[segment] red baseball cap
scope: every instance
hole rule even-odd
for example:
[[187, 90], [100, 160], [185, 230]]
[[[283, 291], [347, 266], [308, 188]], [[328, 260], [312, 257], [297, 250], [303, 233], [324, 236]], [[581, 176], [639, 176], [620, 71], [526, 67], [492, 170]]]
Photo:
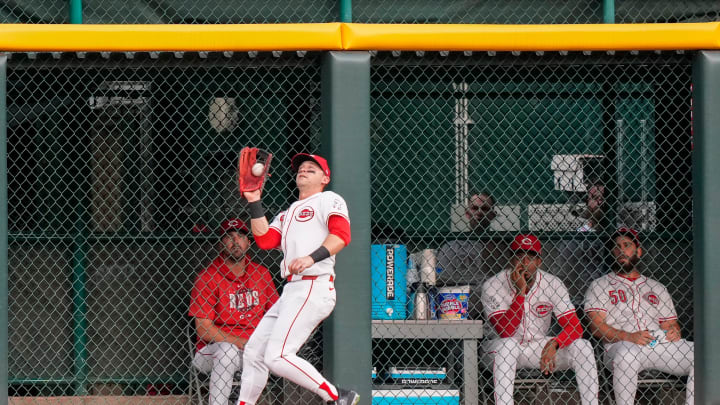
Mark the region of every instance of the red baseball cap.
[[538, 238], [531, 234], [521, 234], [516, 236], [510, 246], [510, 249], [514, 251], [521, 250], [528, 251], [532, 251], [538, 254], [541, 254], [541, 244]]
[[291, 160], [291, 166], [293, 171], [296, 172], [298, 171], [300, 165], [305, 161], [311, 161], [317, 164], [323, 171], [326, 176], [330, 177], [330, 170], [326, 159], [318, 155], [302, 153], [297, 153]]
[[236, 218], [232, 218], [227, 220], [223, 221], [220, 227], [219, 233], [221, 237], [225, 235], [228, 232], [233, 230], [238, 231], [246, 235], [249, 233], [249, 230], [245, 223], [241, 220]]
[[633, 240], [637, 247], [641, 246], [640, 245], [639, 231], [628, 227], [620, 227], [612, 235], [611, 239], [614, 243], [615, 239], [619, 236], [626, 236]]

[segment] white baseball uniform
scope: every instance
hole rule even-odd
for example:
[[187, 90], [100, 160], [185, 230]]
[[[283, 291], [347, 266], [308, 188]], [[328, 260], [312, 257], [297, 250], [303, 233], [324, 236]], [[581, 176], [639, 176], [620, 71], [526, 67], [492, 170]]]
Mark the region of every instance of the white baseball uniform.
[[331, 401], [338, 393], [337, 389], [309, 363], [296, 355], [299, 350], [315, 329], [334, 310], [336, 295], [333, 281], [335, 276], [334, 270], [335, 256], [328, 257], [306, 269], [299, 275], [291, 275], [287, 266], [296, 258], [309, 255], [319, 247], [329, 234], [328, 221], [331, 216], [338, 215], [349, 220], [347, 205], [342, 197], [332, 191], [325, 191], [295, 202], [286, 210], [277, 215], [270, 224], [270, 229], [282, 234], [280, 244], [284, 257], [280, 265], [282, 277], [288, 280], [278, 301], [263, 317], [244, 349], [241, 390], [238, 402], [250, 405], [256, 402], [266, 384], [269, 370], [276, 375], [286, 378], [319, 395], [326, 401]]
[[[670, 295], [664, 285], [655, 280], [642, 276], [633, 281], [612, 272], [592, 282], [586, 294], [585, 312], [606, 312], [605, 322], [611, 327], [631, 333], [644, 330], [654, 331], [660, 329], [660, 323], [678, 318]], [[613, 372], [613, 380], [616, 402], [620, 405], [629, 405], [634, 403], [639, 372], [646, 369], [654, 369], [677, 375], [689, 375], [686, 392], [686, 404], [694, 404], [694, 343], [682, 339], [675, 342], [667, 342], [658, 344], [652, 348], [625, 341], [605, 344], [604, 362]]]
[[[575, 308], [571, 302], [566, 287], [560, 279], [544, 271], [537, 270], [534, 284], [527, 293], [523, 305], [522, 319], [513, 336], [501, 339], [494, 330], [495, 338], [483, 344], [484, 353], [483, 362], [493, 369], [494, 377], [496, 404], [513, 404], [513, 389], [517, 368], [530, 368], [539, 369], [542, 349], [552, 337], [547, 335], [551, 324], [551, 313], [558, 318], [575, 313]], [[586, 339], [575, 339], [569, 345], [558, 350], [556, 356], [556, 370], [574, 369], [583, 405], [598, 405], [598, 384], [597, 369], [592, 346]], [[481, 298], [487, 319], [501, 314], [509, 309], [516, 295], [516, 289], [510, 277], [512, 270], [507, 269], [490, 278], [483, 284]]]

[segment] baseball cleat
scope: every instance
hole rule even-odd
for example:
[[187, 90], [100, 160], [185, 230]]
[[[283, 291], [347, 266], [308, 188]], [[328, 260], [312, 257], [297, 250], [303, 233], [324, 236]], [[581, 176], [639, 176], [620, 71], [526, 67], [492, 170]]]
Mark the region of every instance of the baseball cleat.
[[354, 391], [350, 390], [338, 389], [338, 399], [333, 403], [336, 405], [356, 405], [359, 401], [360, 397], [359, 394]]

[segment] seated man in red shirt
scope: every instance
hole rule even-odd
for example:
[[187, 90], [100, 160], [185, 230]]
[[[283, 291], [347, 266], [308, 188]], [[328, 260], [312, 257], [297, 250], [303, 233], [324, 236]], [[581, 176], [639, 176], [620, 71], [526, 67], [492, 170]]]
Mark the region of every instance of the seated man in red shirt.
[[234, 374], [241, 369], [244, 346], [267, 310], [278, 300], [278, 295], [270, 273], [267, 268], [251, 261], [247, 253], [250, 243], [248, 236], [249, 230], [243, 222], [237, 219], [223, 221], [220, 231], [220, 254], [212, 263], [197, 276], [191, 295], [189, 315], [194, 317], [197, 334], [197, 350], [192, 365], [202, 372], [210, 374], [209, 405], [227, 405], [232, 386]]

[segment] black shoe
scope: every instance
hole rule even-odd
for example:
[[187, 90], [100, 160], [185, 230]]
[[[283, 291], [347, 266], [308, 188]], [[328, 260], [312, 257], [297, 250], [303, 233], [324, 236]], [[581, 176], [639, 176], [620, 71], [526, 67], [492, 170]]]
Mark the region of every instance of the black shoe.
[[360, 397], [359, 394], [354, 391], [350, 390], [338, 389], [338, 399], [333, 403], [336, 405], [356, 405], [359, 401]]

